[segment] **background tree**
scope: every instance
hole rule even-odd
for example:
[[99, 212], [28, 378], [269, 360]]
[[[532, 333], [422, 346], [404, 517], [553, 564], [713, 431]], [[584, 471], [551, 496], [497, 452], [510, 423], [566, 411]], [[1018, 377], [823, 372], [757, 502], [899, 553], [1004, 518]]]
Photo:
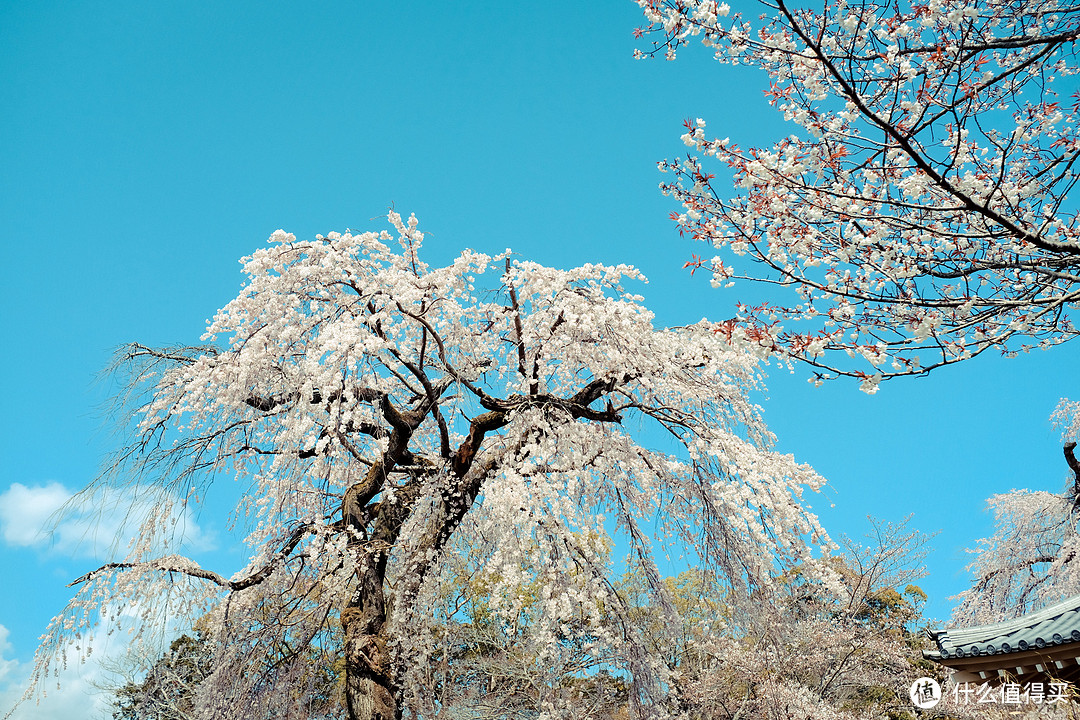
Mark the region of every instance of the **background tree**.
[[194, 696], [197, 685], [211, 674], [210, 659], [211, 654], [202, 633], [183, 634], [171, 642], [167, 652], [155, 660], [141, 680], [130, 679], [115, 691], [114, 720], [188, 720], [194, 716]]
[[[1080, 293], [1080, 226], [1068, 194], [1076, 182], [1080, 140], [1070, 77], [1077, 72], [1072, 49], [1080, 31], [1080, 8], [1050, 0], [945, 0], [928, 4], [828, 1], [818, 10], [770, 2], [756, 24], [712, 0], [638, 0], [649, 22], [638, 34], [659, 36], [648, 54], [669, 56], [696, 37], [723, 63], [758, 66], [769, 75], [768, 101], [795, 127], [770, 148], [741, 149], [729, 139], [709, 138], [703, 120], [687, 121], [683, 141], [699, 155], [660, 164], [674, 179], [662, 187], [682, 204], [682, 212], [673, 214], [682, 230], [723, 250], [713, 260], [696, 258], [687, 265], [710, 270], [717, 285], [744, 279], [792, 288], [790, 300], [740, 304], [738, 316], [717, 326], [723, 334], [756, 342], [766, 351], [816, 366], [818, 380], [844, 375], [860, 378], [869, 392], [885, 377], [921, 373], [995, 349], [1005, 354], [1058, 344], [1078, 334], [1070, 313]], [[730, 176], [734, 191], [720, 186]]]
[[920, 650], [926, 646], [921, 608], [927, 596], [912, 582], [925, 573], [922, 565], [927, 537], [904, 526], [874, 522], [869, 547], [845, 540], [845, 552], [832, 560], [838, 572], [828, 583], [794, 568], [783, 581], [785, 592], [778, 602], [778, 614], [748, 615], [719, 632], [713, 630], [693, 644], [693, 661], [685, 664], [677, 685], [682, 707], [691, 717], [716, 720], [743, 718], [808, 718], [812, 720], [870, 718], [908, 718], [911, 705], [906, 692], [913, 677], [940, 674], [940, 670], [921, 658]]
[[1072, 474], [1066, 491], [1059, 493], [1019, 490], [990, 497], [988, 504], [995, 517], [995, 532], [992, 537], [981, 540], [969, 569], [975, 577], [972, 587], [959, 595], [960, 602], [952, 619], [962, 626], [990, 623], [1017, 617], [1080, 593], [1080, 534], [1078, 528], [1080, 501], [1080, 465], [1075, 457], [1075, 441], [1065, 444], [1064, 456]]
[[[336, 234], [303, 242], [281, 231], [245, 261], [248, 285], [212, 320], [204, 340], [227, 336], [225, 345], [158, 349], [133, 344], [120, 363], [129, 371], [133, 439], [101, 482], [134, 482], [139, 496], [160, 498], [127, 558], [85, 574], [69, 608], [49, 626], [34, 675], [41, 680], [104, 610], [136, 604], [144, 615], [207, 617], [212, 673], [201, 684], [194, 704], [201, 717], [241, 717], [244, 708], [294, 691], [287, 679], [303, 672], [310, 648], [325, 646], [340, 621], [347, 715], [368, 720], [425, 714], [418, 680], [434, 638], [425, 632], [454, 537], [475, 536], [495, 548], [486, 563], [493, 596], [512, 595], [527, 567], [540, 595], [528, 631], [544, 662], [556, 665], [578, 646], [559, 639], [588, 631], [590, 650], [627, 678], [629, 714], [646, 716], [665, 701], [666, 668], [649, 650], [613, 583], [609, 530], [616, 529], [628, 552], [614, 562], [645, 577], [651, 599], [674, 628], [679, 622], [653, 557], [672, 543], [716, 570], [733, 598], [765, 592], [773, 574], [795, 563], [808, 564], [807, 543], [825, 536], [797, 498], [823, 482], [810, 469], [768, 449], [772, 440], [747, 392], [758, 384], [754, 360], [743, 343], [716, 334], [707, 324], [658, 331], [651, 315], [621, 283], [643, 279], [633, 268], [590, 265], [568, 271], [467, 251], [443, 268], [423, 263], [416, 219], [390, 214], [399, 250], [390, 233]], [[245, 483], [237, 515], [250, 520], [251, 561], [229, 578], [170, 552], [175, 508], [199, 503], [213, 479], [224, 472]]]
[[[121, 685], [104, 688], [114, 696], [113, 720], [193, 720], [201, 716], [197, 703], [202, 683], [213, 676], [214, 649], [205, 631], [196, 623], [195, 631], [183, 634], [171, 642], [167, 651], [148, 664], [144, 657], [129, 657], [135, 664], [122, 664], [113, 672], [121, 678]], [[291, 689], [288, 693], [271, 692], [237, 698], [245, 706], [236, 710], [238, 715], [279, 720], [336, 720], [345, 717], [343, 697], [343, 661], [337, 645], [329, 648], [310, 646], [304, 652], [303, 662], [280, 662], [292, 659], [290, 648], [278, 648], [278, 656], [265, 658], [265, 667], [254, 666], [248, 671], [274, 678], [274, 686]], [[278, 673], [288, 673], [288, 677], [280, 677]]]

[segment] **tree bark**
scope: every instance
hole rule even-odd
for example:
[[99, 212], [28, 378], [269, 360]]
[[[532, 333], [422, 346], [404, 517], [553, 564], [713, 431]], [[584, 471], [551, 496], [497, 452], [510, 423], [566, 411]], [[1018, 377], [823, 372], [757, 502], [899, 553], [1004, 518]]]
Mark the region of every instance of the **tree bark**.
[[1080, 464], [1075, 456], [1074, 452], [1077, 442], [1070, 441], [1065, 444], [1063, 449], [1064, 455], [1068, 465], [1074, 476], [1072, 492], [1072, 498], [1074, 506], [1080, 506]]
[[[407, 441], [422, 416], [406, 417], [402, 427], [395, 427], [389, 450], [382, 463], [371, 468], [363, 480], [348, 491], [343, 502], [343, 521], [358, 539], [363, 536], [368, 511], [376, 515], [370, 537], [353, 541], [355, 551], [362, 554], [360, 565], [356, 572], [357, 588], [341, 613], [344, 631], [346, 704], [349, 720], [400, 720], [399, 689], [388, 625], [390, 610], [384, 588], [387, 560], [420, 494], [424, 479], [422, 473], [416, 475], [390, 498], [376, 503], [369, 509], [365, 505], [382, 486], [381, 480], [392, 466], [407, 454]], [[441, 520], [419, 544], [436, 551], [444, 545], [474, 501], [480, 485], [491, 466], [473, 467], [477, 451], [486, 433], [506, 424], [505, 412], [486, 412], [472, 420], [469, 434], [452, 458], [450, 483], [457, 492], [447, 492], [442, 501], [447, 505], [447, 496], [460, 495], [451, 507], [444, 507]], [[402, 583], [417, 590], [430, 568], [430, 557], [422, 567], [408, 568], [405, 573], [414, 575]]]
[[364, 573], [367, 577], [341, 614], [344, 630], [345, 678], [346, 704], [350, 720], [396, 720], [400, 718], [385, 634], [386, 616], [381, 577], [374, 569]]
[[346, 703], [350, 720], [399, 720], [401, 716], [390, 649], [387, 624], [388, 608], [384, 588], [388, 556], [415, 499], [419, 483], [415, 482], [401, 489], [394, 500], [379, 503], [372, 535], [367, 541], [355, 544], [356, 552], [363, 554], [356, 573], [357, 587], [342, 612], [342, 625], [344, 630]]
[[[413, 510], [423, 482], [423, 475], [417, 475], [397, 491], [392, 498], [380, 501], [373, 508], [375, 519], [370, 538], [355, 542], [354, 549], [363, 556], [356, 572], [357, 588], [341, 613], [345, 639], [346, 703], [350, 720], [400, 720], [401, 713], [387, 622], [390, 608], [384, 590], [387, 562], [405, 521]], [[346, 516], [355, 533], [363, 532], [363, 518]]]

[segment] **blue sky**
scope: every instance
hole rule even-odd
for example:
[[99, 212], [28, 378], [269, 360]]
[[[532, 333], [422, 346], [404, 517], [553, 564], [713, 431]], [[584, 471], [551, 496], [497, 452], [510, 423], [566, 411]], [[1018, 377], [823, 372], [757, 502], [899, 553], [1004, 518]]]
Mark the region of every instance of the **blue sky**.
[[[701, 274], [691, 278], [681, 264], [704, 248], [679, 237], [667, 215], [676, 208], [657, 191], [657, 161], [683, 153], [681, 120], [703, 116], [712, 131], [744, 146], [764, 144], [792, 131], [763, 101], [764, 77], [750, 70], [717, 66], [700, 47], [685, 51], [676, 62], [632, 60], [639, 11], [630, 0], [529, 3], [327, 3], [40, 2], [0, 2], [0, 198], [5, 258], [1, 311], [8, 341], [1, 357], [8, 406], [0, 421], [0, 559], [6, 579], [0, 594], [0, 702], [4, 706], [25, 678], [37, 638], [68, 596], [65, 584], [106, 558], [108, 534], [123, 522], [110, 510], [52, 538], [38, 531], [55, 505], [93, 478], [113, 441], [101, 409], [112, 388], [98, 379], [114, 348], [131, 340], [155, 344], [196, 342], [208, 318], [240, 289], [239, 260], [280, 227], [302, 236], [342, 229], [381, 229], [388, 207], [419, 216], [431, 259], [448, 259], [465, 247], [494, 253], [510, 246], [526, 258], [561, 268], [586, 262], [633, 263], [651, 279], [642, 294], [664, 325], [731, 317], [741, 289], [713, 290]], [[965, 588], [965, 549], [992, 530], [983, 503], [990, 494], [1020, 487], [1059, 490], [1068, 479], [1058, 436], [1047, 420], [1078, 363], [1075, 345], [1013, 360], [984, 358], [922, 378], [891, 382], [871, 398], [850, 382], [812, 388], [803, 369], [771, 368], [765, 414], [783, 449], [815, 467], [832, 487], [811, 501], [832, 534], [862, 535], [868, 514], [894, 521], [913, 513], [913, 527], [937, 534], [926, 580], [930, 615], [947, 619], [953, 595]], [[227, 575], [236, 570], [222, 514], [211, 510], [191, 518], [193, 551]], [[89, 668], [36, 708], [21, 710], [18, 718], [84, 717], [95, 669]]]

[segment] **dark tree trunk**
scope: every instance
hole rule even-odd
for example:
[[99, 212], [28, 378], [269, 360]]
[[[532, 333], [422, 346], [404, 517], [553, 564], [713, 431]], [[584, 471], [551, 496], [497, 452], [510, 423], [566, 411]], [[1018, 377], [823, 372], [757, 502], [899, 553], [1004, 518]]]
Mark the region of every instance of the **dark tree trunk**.
[[[379, 502], [373, 507], [375, 519], [370, 537], [365, 541], [355, 541], [354, 550], [362, 556], [356, 574], [357, 588], [341, 613], [344, 633], [346, 702], [349, 720], [401, 720], [401, 709], [398, 702], [398, 688], [388, 629], [389, 606], [384, 589], [388, 556], [398, 539], [402, 527], [412, 510], [420, 491], [421, 477], [414, 477], [411, 482], [399, 489], [392, 499]], [[363, 529], [363, 518], [346, 512], [346, 516], [353, 528]]]
[[[423, 414], [401, 415], [386, 402], [384, 410], [394, 426], [389, 448], [381, 463], [371, 468], [364, 479], [346, 492], [342, 507], [344, 524], [354, 536], [351, 544], [361, 561], [356, 572], [357, 588], [341, 613], [344, 633], [346, 702], [349, 720], [401, 720], [399, 687], [388, 622], [391, 607], [384, 590], [387, 562], [404, 524], [414, 509], [427, 473], [421, 469], [390, 498], [367, 505], [382, 487], [385, 477], [396, 464], [407, 458], [417, 462], [408, 452], [407, 445], [411, 433], [423, 418]], [[406, 603], [411, 602], [431, 568], [432, 558], [442, 549], [474, 502], [483, 479], [491, 469], [491, 463], [475, 464], [476, 454], [486, 433], [506, 424], [506, 412], [484, 412], [472, 421], [468, 436], [452, 457], [450, 479], [437, 501], [439, 512], [418, 543], [424, 559], [411, 558], [406, 564], [400, 590]], [[374, 514], [371, 535], [363, 539], [368, 520]]]
[[[400, 716], [385, 633], [386, 625], [386, 609], [382, 586], [382, 574], [377, 566], [362, 571], [361, 585], [342, 613], [344, 632], [346, 702], [349, 720], [398, 720]], [[385, 567], [385, 558], [381, 564]]]

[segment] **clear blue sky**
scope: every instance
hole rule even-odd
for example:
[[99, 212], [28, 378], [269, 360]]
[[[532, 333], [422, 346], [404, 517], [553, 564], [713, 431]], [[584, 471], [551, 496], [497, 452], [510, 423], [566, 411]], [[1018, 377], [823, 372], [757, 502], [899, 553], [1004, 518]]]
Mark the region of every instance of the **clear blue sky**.
[[[112, 442], [99, 409], [111, 388], [95, 380], [117, 345], [134, 340], [150, 344], [195, 342], [215, 310], [234, 296], [241, 282], [237, 261], [280, 227], [304, 236], [332, 230], [381, 228], [388, 207], [418, 214], [434, 258], [447, 259], [466, 247], [495, 252], [511, 246], [524, 257], [562, 267], [588, 262], [633, 263], [650, 276], [645, 299], [665, 325], [730, 317], [742, 290], [711, 290], [705, 277], [690, 277], [681, 264], [703, 248], [679, 237], [666, 215], [675, 207], [657, 191], [656, 161], [680, 154], [683, 118], [704, 116], [711, 130], [746, 147], [792, 132], [764, 102], [762, 75], [715, 65], [702, 48], [685, 51], [676, 63], [632, 60], [639, 11], [630, 0], [506, 2], [325, 3], [39, 2], [0, 2], [0, 217], [4, 241], [3, 301], [5, 401], [0, 468], [0, 700], [9, 701], [26, 676], [37, 637], [69, 596], [64, 584], [102, 561], [104, 549], [72, 532], [51, 539], [34, 534], [50, 507], [93, 477]], [[951, 596], [965, 587], [963, 549], [991, 531], [984, 498], [1017, 487], [1059, 490], [1068, 478], [1057, 435], [1046, 420], [1078, 367], [1076, 346], [1012, 360], [983, 359], [921, 379], [892, 382], [871, 398], [847, 382], [814, 390], [802, 368], [771, 370], [766, 415], [781, 445], [831, 480], [831, 490], [811, 501], [833, 534], [865, 532], [867, 514], [896, 521], [913, 512], [914, 527], [937, 534], [929, 562], [930, 615], [947, 619]], [[193, 551], [227, 575], [235, 570], [222, 515], [210, 511], [198, 517]], [[86, 717], [89, 674], [18, 718]]]

